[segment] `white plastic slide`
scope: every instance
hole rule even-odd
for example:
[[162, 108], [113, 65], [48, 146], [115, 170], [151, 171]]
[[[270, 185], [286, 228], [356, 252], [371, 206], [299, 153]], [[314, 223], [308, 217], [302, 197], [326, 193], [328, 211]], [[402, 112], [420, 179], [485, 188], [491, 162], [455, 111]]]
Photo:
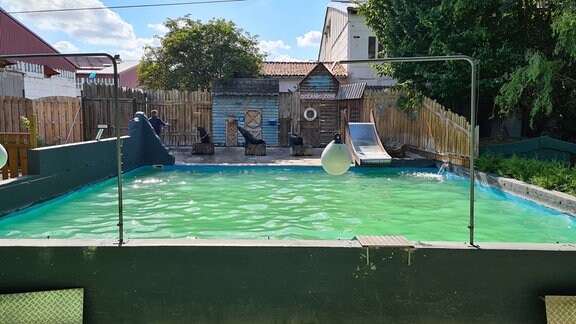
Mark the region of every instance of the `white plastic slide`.
[[379, 138], [374, 123], [348, 123], [350, 138], [355, 162], [360, 165], [377, 164], [390, 164], [392, 158], [385, 150]]

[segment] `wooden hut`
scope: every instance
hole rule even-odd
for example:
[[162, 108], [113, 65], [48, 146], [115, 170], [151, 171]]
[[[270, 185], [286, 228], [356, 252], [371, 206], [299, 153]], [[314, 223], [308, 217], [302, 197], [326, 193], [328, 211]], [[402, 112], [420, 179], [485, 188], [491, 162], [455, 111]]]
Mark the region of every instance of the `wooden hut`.
[[300, 101], [300, 136], [304, 139], [304, 143], [317, 147], [322, 147], [328, 144], [333, 138], [333, 132], [339, 132], [339, 113], [336, 98], [340, 83], [332, 73], [322, 63], [318, 63], [314, 69], [299, 83]]
[[216, 145], [225, 146], [237, 146], [243, 144], [244, 138], [238, 133], [238, 125], [249, 131], [255, 138], [264, 140], [267, 145], [278, 145], [278, 126], [279, 84], [278, 79], [260, 79], [240, 78], [225, 81], [217, 80], [212, 80], [212, 101], [213, 141]]
[[369, 120], [363, 120], [362, 116], [368, 116], [363, 111], [363, 101], [364, 91], [366, 87], [366, 83], [353, 83], [351, 84], [346, 84], [340, 85], [336, 98], [338, 102], [338, 107], [340, 112], [345, 112], [348, 122], [364, 122]]

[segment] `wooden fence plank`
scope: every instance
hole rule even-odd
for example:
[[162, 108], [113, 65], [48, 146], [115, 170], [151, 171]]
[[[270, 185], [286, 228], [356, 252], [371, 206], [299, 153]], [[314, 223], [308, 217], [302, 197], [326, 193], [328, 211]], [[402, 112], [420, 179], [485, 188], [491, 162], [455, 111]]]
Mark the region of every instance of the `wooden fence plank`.
[[2, 132], [0, 135], [0, 143], [6, 150], [8, 154], [8, 160], [6, 165], [2, 169], [2, 179], [15, 178], [19, 176], [28, 174], [27, 161], [27, 149], [31, 148], [32, 144], [30, 141], [30, 133], [14, 133]]
[[425, 152], [428, 157], [461, 165], [468, 165], [470, 141], [470, 126], [466, 119], [444, 108], [433, 100], [426, 98], [419, 109], [416, 117], [412, 118], [398, 109], [395, 104], [400, 94], [390, 90], [367, 90], [365, 93], [362, 117], [365, 122], [367, 111], [375, 111], [376, 126], [379, 132], [382, 142], [399, 142], [407, 145], [417, 151]]

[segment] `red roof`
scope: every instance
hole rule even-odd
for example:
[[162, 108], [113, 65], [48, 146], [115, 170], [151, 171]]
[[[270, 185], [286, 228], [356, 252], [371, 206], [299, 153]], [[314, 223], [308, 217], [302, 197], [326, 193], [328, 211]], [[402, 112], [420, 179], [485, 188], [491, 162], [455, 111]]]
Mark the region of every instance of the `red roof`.
[[[61, 53], [1, 8], [0, 9], [0, 54], [4, 55], [17, 54], [52, 54]], [[67, 70], [72, 72], [76, 70], [76, 66], [67, 58], [23, 58], [18, 60], [25, 62], [49, 66], [54, 69]]]
[[[262, 70], [263, 75], [269, 77], [278, 77], [301, 76], [307, 76], [318, 64], [318, 62], [264, 62]], [[336, 77], [346, 77], [347, 73], [343, 66], [338, 63], [324, 62], [324, 66]]]

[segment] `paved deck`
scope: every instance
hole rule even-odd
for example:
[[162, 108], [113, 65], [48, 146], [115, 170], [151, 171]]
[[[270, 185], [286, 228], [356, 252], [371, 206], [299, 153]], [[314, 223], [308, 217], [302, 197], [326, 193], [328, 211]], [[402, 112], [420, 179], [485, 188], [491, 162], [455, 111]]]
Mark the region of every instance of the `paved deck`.
[[[174, 147], [169, 150], [175, 156], [177, 165], [209, 164], [222, 165], [232, 164], [237, 165], [251, 165], [255, 164], [268, 165], [290, 165], [321, 166], [320, 159], [323, 148], [315, 148], [313, 156], [291, 156], [289, 147], [277, 147], [267, 146], [265, 156], [253, 156], [245, 155], [244, 147], [215, 147], [215, 155], [199, 155], [191, 154], [191, 147]], [[393, 158], [390, 166], [421, 167], [435, 166], [435, 161], [423, 158], [417, 155], [412, 155], [408, 158], [402, 159]]]
[[215, 155], [199, 155], [191, 154], [191, 148], [187, 147], [179, 147], [177, 148], [171, 148], [170, 151], [176, 158], [176, 164], [182, 165], [193, 164], [250, 164], [279, 165], [300, 165], [321, 166], [320, 160], [322, 148], [314, 149], [314, 155], [310, 156], [291, 156], [289, 147], [266, 147], [266, 156], [253, 156], [245, 155], [245, 151], [243, 147], [215, 147]]

